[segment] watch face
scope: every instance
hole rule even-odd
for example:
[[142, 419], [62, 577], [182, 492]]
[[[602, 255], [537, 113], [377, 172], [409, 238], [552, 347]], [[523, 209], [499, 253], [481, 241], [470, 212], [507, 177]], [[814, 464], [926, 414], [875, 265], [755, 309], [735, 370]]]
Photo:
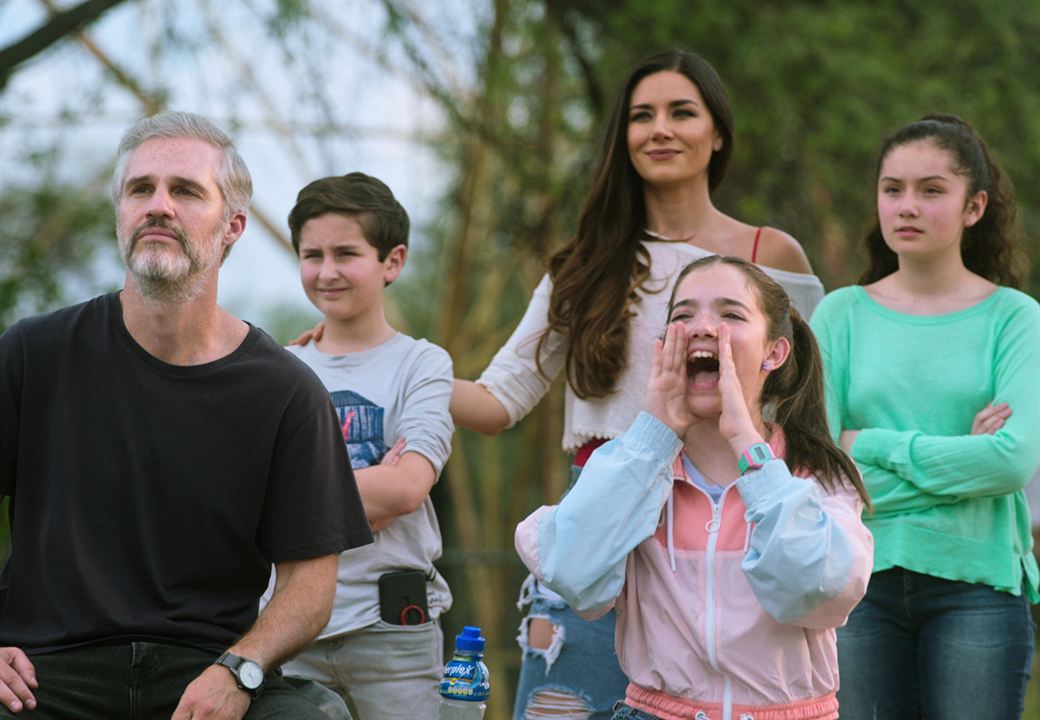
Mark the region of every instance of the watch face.
[[259, 665], [251, 661], [246, 660], [241, 663], [238, 669], [238, 675], [243, 685], [250, 690], [254, 690], [262, 685], [264, 676], [262, 670]]

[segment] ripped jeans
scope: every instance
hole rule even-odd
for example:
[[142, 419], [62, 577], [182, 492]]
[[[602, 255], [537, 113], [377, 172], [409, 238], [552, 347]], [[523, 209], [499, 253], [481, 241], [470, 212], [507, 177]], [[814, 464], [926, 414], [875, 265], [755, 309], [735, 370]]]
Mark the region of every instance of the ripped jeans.
[[[615, 614], [614, 610], [594, 621], [586, 621], [578, 616], [559, 595], [539, 585], [533, 576], [529, 576], [521, 589], [519, 607], [530, 604], [530, 610], [522, 622], [518, 638], [523, 654], [513, 714], [514, 720], [534, 720], [539, 717], [557, 720], [610, 720], [616, 702], [624, 697], [628, 681], [619, 666], [615, 648]], [[529, 623], [532, 618], [546, 618], [553, 624], [553, 639], [547, 649], [529, 647]]]

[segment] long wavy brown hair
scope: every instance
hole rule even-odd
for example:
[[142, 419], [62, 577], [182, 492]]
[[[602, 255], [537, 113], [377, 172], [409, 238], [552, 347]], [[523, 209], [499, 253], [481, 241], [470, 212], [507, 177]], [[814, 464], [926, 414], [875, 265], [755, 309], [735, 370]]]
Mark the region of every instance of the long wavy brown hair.
[[[951, 155], [956, 173], [968, 178], [968, 197], [972, 197], [981, 191], [987, 191], [988, 202], [983, 216], [973, 225], [964, 229], [961, 241], [961, 253], [964, 264], [969, 270], [999, 285], [1021, 288], [1028, 271], [1028, 259], [1023, 249], [1024, 231], [1020, 221], [1012, 183], [974, 127], [956, 115], [928, 115], [903, 127], [884, 141], [878, 156], [876, 177], [880, 176], [881, 166], [891, 151], [897, 147], [920, 141], [928, 141]], [[870, 284], [898, 270], [898, 257], [886, 244], [878, 222], [863, 239], [870, 263], [859, 279], [859, 284]]]
[[649, 277], [650, 257], [639, 241], [646, 222], [643, 182], [629, 159], [626, 133], [632, 92], [643, 78], [662, 71], [675, 71], [685, 76], [701, 91], [723, 145], [712, 155], [709, 165], [709, 190], [713, 191], [723, 179], [733, 148], [733, 116], [720, 78], [709, 62], [691, 52], [673, 48], [650, 56], [634, 68], [617, 95], [601, 145], [594, 180], [582, 206], [574, 238], [547, 259], [548, 271], [553, 283], [548, 312], [548, 328], [539, 339], [536, 357], [540, 358], [542, 346], [551, 331], [566, 335], [569, 340], [566, 361], [567, 381], [579, 398], [604, 397], [613, 391], [617, 378], [624, 367], [636, 292]]
[[831, 436], [827, 419], [822, 360], [818, 346], [811, 329], [793, 305], [784, 289], [755, 265], [741, 258], [712, 255], [697, 260], [685, 266], [675, 280], [669, 301], [667, 317], [671, 317], [676, 291], [684, 278], [694, 271], [717, 264], [729, 265], [741, 271], [756, 288], [759, 305], [767, 321], [767, 335], [770, 340], [786, 337], [792, 349], [785, 363], [770, 373], [765, 382], [759, 400], [761, 405], [772, 405], [773, 421], [783, 430], [786, 448], [785, 461], [793, 472], [809, 472], [827, 489], [833, 492], [839, 484], [846, 484], [855, 489], [868, 509], [872, 506], [855, 463], [836, 445]]

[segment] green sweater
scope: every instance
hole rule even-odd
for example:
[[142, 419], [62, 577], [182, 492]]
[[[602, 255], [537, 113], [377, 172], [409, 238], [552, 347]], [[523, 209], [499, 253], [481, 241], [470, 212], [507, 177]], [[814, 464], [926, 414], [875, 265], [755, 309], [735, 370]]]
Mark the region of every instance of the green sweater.
[[[830, 293], [815, 310], [811, 324], [821, 347], [827, 386], [827, 410], [834, 439], [844, 430], [860, 430], [850, 453], [861, 471], [875, 509], [863, 518], [875, 538], [875, 572], [897, 566], [938, 577], [986, 585], [1016, 595], [1025, 587], [1029, 601], [1038, 603], [1040, 574], [1033, 553], [1028, 506], [1023, 490], [1040, 461], [1040, 305], [1026, 294], [1004, 287], [973, 307], [944, 315], [918, 316], [892, 311], [875, 302], [861, 286], [852, 286]], [[992, 435], [970, 435], [973, 417], [989, 402], [1008, 402], [1013, 412], [1002, 429]]]

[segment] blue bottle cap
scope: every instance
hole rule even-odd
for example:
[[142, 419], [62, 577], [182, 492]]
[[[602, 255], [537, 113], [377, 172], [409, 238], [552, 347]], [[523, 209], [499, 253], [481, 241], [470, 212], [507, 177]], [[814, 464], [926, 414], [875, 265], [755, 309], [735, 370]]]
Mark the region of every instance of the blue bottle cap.
[[481, 628], [473, 626], [465, 626], [461, 634], [456, 636], [456, 649], [461, 650], [475, 652], [483, 652], [485, 645], [485, 640], [481, 635]]

